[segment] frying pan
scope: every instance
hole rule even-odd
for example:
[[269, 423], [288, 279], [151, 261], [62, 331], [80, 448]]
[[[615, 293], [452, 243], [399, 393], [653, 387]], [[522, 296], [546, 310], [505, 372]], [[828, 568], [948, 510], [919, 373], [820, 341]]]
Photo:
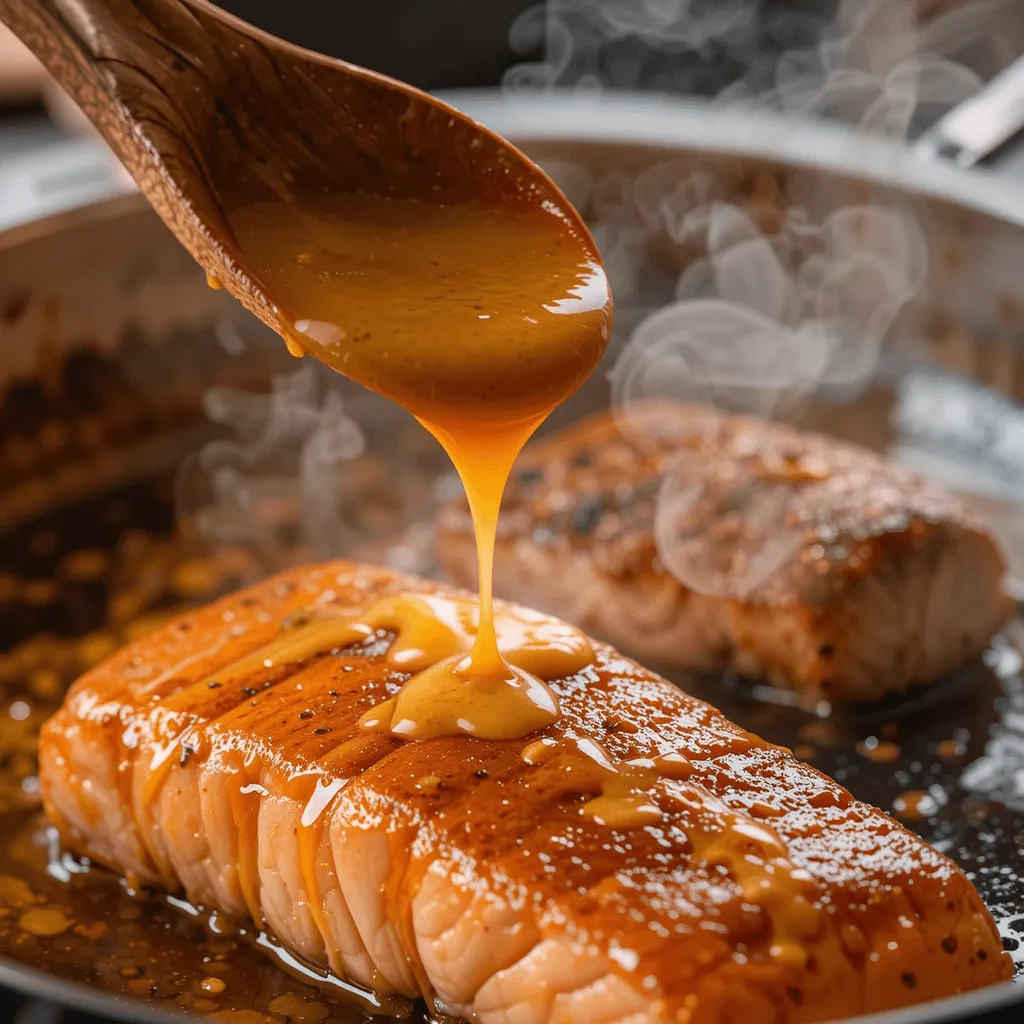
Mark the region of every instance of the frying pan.
[[[770, 173], [781, 191], [820, 211], [851, 202], [883, 202], [912, 212], [924, 229], [932, 255], [926, 288], [902, 313], [887, 342], [876, 380], [865, 395], [822, 401], [811, 424], [888, 449], [978, 496], [1006, 548], [1012, 572], [1024, 579], [1024, 554], [1015, 473], [1024, 481], [1024, 452], [1016, 448], [1017, 466], [992, 458], [1002, 431], [1012, 438], [1024, 415], [1024, 278], [1017, 269], [1024, 244], [1024, 191], [935, 163], [835, 127], [804, 124], [673, 100], [619, 96], [543, 96], [511, 101], [490, 94], [459, 94], [448, 98], [555, 170], [574, 167], [593, 177], [614, 173], [632, 176], [665, 159], [737, 184]], [[83, 365], [112, 382], [87, 411], [94, 419], [117, 407], [121, 426], [87, 454], [72, 445], [35, 471], [0, 464], [0, 538], [102, 492], [174, 472], [175, 466], [215, 431], [201, 414], [202, 394], [214, 383], [259, 390], [290, 365], [282, 347], [219, 294], [208, 291], [200, 273], [137, 195], [121, 195], [13, 229], [0, 237], [0, 445], [15, 434], [30, 443], [54, 417], [78, 423], [77, 385]], [[821, 718], [822, 709], [779, 704], [776, 696], [738, 680], [680, 677], [677, 681], [718, 704], [733, 718], [773, 740], [807, 748], [804, 755], [865, 798], [887, 808], [906, 790], [926, 790], [935, 812], [911, 824], [966, 866], [1001, 922], [1007, 948], [1024, 948], [1024, 818], [995, 770], [987, 791], [970, 793], [959, 781], [965, 766], [982, 764], [1009, 743], [1022, 689], [1013, 628], [985, 662], [904, 701]], [[164, 1022], [173, 1018], [148, 1005], [89, 990], [10, 960], [1, 960], [0, 985], [120, 1020]], [[869, 1018], [875, 1024], [952, 1021], [1020, 1021], [1024, 1010], [1024, 982]], [[346, 407], [367, 432], [370, 455], [406, 465], [420, 455], [403, 451], [406, 423], [387, 403], [349, 389]], [[666, 295], [642, 288], [619, 306], [618, 344]], [[563, 422], [608, 403], [607, 380], [601, 370], [557, 417]], [[956, 422], [903, 407], [908, 384], [962, 410]], [[898, 758], [884, 763], [857, 752], [896, 738]], [[962, 752], [945, 761], [934, 750], [958, 728]], [[241, 355], [223, 346], [225, 331], [246, 341]], [[429, 516], [432, 499], [425, 494], [414, 515]]]

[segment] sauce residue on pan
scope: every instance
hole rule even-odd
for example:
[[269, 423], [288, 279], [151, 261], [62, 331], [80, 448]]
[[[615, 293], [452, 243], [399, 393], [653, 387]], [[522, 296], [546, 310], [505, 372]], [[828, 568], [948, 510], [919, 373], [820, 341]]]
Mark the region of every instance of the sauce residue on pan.
[[542, 679], [558, 677], [558, 657], [546, 665], [543, 643], [534, 649], [528, 669], [503, 656], [495, 629], [492, 604], [492, 568], [498, 512], [509, 471], [524, 444], [554, 407], [576, 390], [602, 357], [610, 331], [611, 297], [594, 244], [573, 214], [527, 189], [517, 198], [490, 205], [467, 201], [453, 204], [359, 194], [301, 195], [291, 202], [261, 201], [236, 209], [229, 217], [247, 265], [286, 323], [285, 340], [293, 355], [308, 351], [347, 376], [396, 401], [414, 415], [446, 449], [465, 487], [476, 531], [480, 597], [479, 619], [468, 657], [461, 649], [424, 667], [391, 709], [376, 720], [409, 740], [463, 731], [483, 736], [499, 727], [504, 738], [526, 736], [557, 719], [557, 704]]

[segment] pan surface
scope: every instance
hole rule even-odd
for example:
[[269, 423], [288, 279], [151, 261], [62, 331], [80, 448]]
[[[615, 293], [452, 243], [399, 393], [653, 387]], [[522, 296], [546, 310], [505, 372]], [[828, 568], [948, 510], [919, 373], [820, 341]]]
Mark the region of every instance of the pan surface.
[[[193, 908], [140, 899], [115, 880], [61, 855], [37, 814], [32, 748], [34, 732], [72, 677], [121, 642], [158, 624], [164, 617], [277, 567], [244, 543], [210, 545], [174, 533], [174, 463], [204, 436], [183, 434], [150, 473], [136, 467], [126, 480], [112, 470], [96, 494], [81, 488], [4, 515], [9, 490], [0, 501], [0, 679], [3, 683], [0, 798], [0, 983], [122, 1019], [158, 1019], [171, 1010], [204, 1015], [248, 1012], [299, 1021], [363, 1015], [360, 1008], [337, 1010], [321, 992], [272, 965], [254, 937], [227, 930], [212, 936]], [[1024, 966], [1024, 621], [1016, 620], [980, 663], [907, 700], [832, 715], [825, 707], [780, 702], [779, 695], [741, 680], [679, 676], [675, 679], [748, 728], [787, 746], [864, 798], [890, 811], [965, 867], [992, 910], [1011, 956]], [[553, 100], [538, 102], [529, 117], [520, 106], [504, 125], [498, 107], [462, 106], [542, 159], [575, 161], [596, 173], [610, 166], [640, 167], [668, 157], [781, 167], [784, 177], [812, 172], [839, 189], [868, 187], [926, 209], [933, 247], [952, 239], [972, 256], [953, 286], [934, 287], [907, 329], [920, 330], [940, 305], [945, 321], [979, 326], [987, 346], [1006, 344], [1014, 358], [1020, 328], [997, 311], [1024, 286], [1009, 272], [988, 272], [1008, 246], [1024, 243], [1024, 198], [977, 187], [975, 178], [943, 169], [924, 170], [908, 183], [892, 156], [835, 142], [826, 149], [786, 130], [756, 138], [742, 118], [689, 119], [685, 110], [620, 109], [597, 118]], [[107, 302], [129, 306], [161, 275], [175, 279], [159, 329], [147, 321], [143, 304], [106, 326], [89, 349], [104, 354], [102, 378], [144, 334], [160, 334], [163, 357], [191, 368], [194, 385], [227, 380], [254, 389], [257, 362], [266, 381], [279, 365], [263, 358], [276, 343], [260, 338], [239, 355], [226, 358], [209, 323], [224, 324], [225, 306], [212, 307], [200, 276], [175, 260], [174, 247], [135, 200], [121, 200], [107, 221], [96, 209], [64, 221], [66, 231], [85, 231], [96, 248], [109, 235], [101, 269], [112, 281], [91, 285], [74, 248], [64, 247], [63, 268], [50, 274], [49, 288], [67, 287], [80, 319]], [[1020, 406], [1013, 372], [995, 382], [1007, 395], [969, 382], [989, 364], [973, 355], [977, 331], [967, 339], [954, 376], [937, 359], [881, 363], [877, 380], [855, 400], [817, 402], [806, 412], [809, 425], [927, 462], [955, 485], [958, 470], [979, 462], [972, 424], [991, 442], [992, 404], [997, 398], [1007, 431], [1016, 428]], [[23, 345], [7, 379], [21, 379], [20, 413], [10, 390], [3, 405], [0, 444], [60, 435], [50, 424], [78, 419], [68, 380], [51, 384], [52, 411], [23, 428], [19, 424], [45, 362], [26, 356], [40, 342], [29, 311], [8, 326]], [[1024, 984], [1014, 984], [870, 1019], [879, 1024], [1021, 1017]], [[382, 407], [372, 401], [355, 418], [371, 435], [376, 417], [381, 425], [365, 459], [413, 462], [422, 458]], [[906, 402], [923, 388], [977, 413], [937, 437]], [[1012, 493], [982, 494], [1014, 565], [1024, 565], [1024, 542], [1014, 547], [1021, 520]], [[163, 425], [135, 424], [146, 440], [201, 426], [197, 395], [185, 395]], [[51, 263], [45, 226], [25, 231], [22, 244], [35, 282]], [[82, 356], [85, 334], [62, 330], [54, 341], [61, 365]], [[609, 400], [599, 376], [564, 415], [567, 420]], [[116, 404], [101, 382], [83, 399], [85, 414], [99, 419]], [[662, 299], [641, 296], [624, 307], [626, 331]], [[112, 428], [105, 434], [128, 466], [132, 445]], [[302, 559], [311, 554], [296, 527], [294, 550], [274, 557]], [[154, 392], [130, 375], [130, 391], [148, 403]], [[175, 314], [190, 305], [202, 313], [182, 324]], [[141, 282], [141, 294], [124, 286], [133, 269]], [[445, 474], [444, 462], [434, 461], [425, 472]], [[417, 515], [428, 517], [432, 501], [423, 500]], [[67, 982], [90, 986], [87, 998]], [[565, 140], [571, 124], [582, 141]], [[139, 943], [126, 955], [123, 938]], [[430, 571], [429, 559], [409, 567]], [[137, 273], [145, 250], [147, 274]]]

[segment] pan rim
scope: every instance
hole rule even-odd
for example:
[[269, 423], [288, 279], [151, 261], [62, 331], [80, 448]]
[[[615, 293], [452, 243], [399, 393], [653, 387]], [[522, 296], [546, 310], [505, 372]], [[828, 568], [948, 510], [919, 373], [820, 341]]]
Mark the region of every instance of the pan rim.
[[[432, 94], [518, 147], [534, 143], [598, 144], [704, 153], [775, 162], [851, 180], [862, 180], [945, 203], [1024, 228], [1024, 185], [1013, 178], [982, 170], [965, 170], [945, 162], [923, 160], [906, 146], [860, 134], [842, 125], [824, 121], [810, 122], [775, 113], [724, 107], [706, 101], [631, 91], [590, 94], [559, 90], [533, 95], [509, 95], [499, 89], [451, 89]], [[111, 194], [0, 230], [0, 253], [57, 231], [147, 211], [157, 216], [140, 193], [115, 190], [112, 177]]]
[[726, 107], [697, 99], [630, 91], [590, 93], [555, 90], [539, 94], [508, 95], [498, 88], [439, 91], [436, 96], [523, 148], [534, 142], [616, 144], [638, 148], [660, 148], [771, 161], [852, 180], [861, 180], [941, 201], [1024, 228], [1024, 188], [1014, 178], [980, 170], [966, 170], [945, 162], [921, 159], [907, 146], [857, 132], [836, 122], [803, 120], [768, 111]]
[[[200, 1019], [197, 1015], [150, 1006], [142, 1000], [131, 997], [124, 997], [95, 988], [84, 982], [71, 981], [0, 955], [0, 986], [27, 996], [129, 1024], [139, 1024], [140, 1020], [157, 1024], [185, 1024]], [[942, 1024], [965, 1021], [976, 1015], [1024, 1005], [1024, 981], [1011, 980], [970, 992], [897, 1009], [835, 1020], [827, 1024]]]
[[887, 1010], [835, 1021], [829, 1024], [944, 1024], [950, 1022], [965, 1024], [975, 1015], [1024, 1005], [1024, 979], [1007, 981], [976, 990], [925, 1002], [893, 1010]]
[[151, 1024], [183, 1024], [196, 1021], [196, 1016], [149, 1006], [141, 1000], [108, 992], [83, 982], [67, 980], [38, 968], [28, 966], [6, 956], [0, 955], [0, 987], [33, 998], [127, 1024], [138, 1024], [141, 1018]]

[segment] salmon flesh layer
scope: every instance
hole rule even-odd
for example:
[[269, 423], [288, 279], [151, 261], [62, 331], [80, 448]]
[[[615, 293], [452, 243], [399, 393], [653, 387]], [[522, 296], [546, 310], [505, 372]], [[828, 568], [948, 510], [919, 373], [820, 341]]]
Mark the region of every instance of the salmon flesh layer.
[[[768, 744], [605, 645], [583, 672], [551, 684], [562, 708], [557, 724], [525, 740], [486, 741], [465, 736], [410, 742], [359, 727], [360, 715], [396, 692], [405, 678], [385, 660], [392, 635], [378, 630], [356, 646], [323, 651], [303, 661], [231, 675], [226, 669], [313, 614], [358, 613], [390, 594], [447, 594], [434, 585], [373, 568], [337, 562], [285, 574], [198, 611], [125, 648], [80, 679], [42, 732], [41, 779], [46, 808], [70, 847], [140, 882], [183, 892], [195, 903], [257, 923], [297, 956], [384, 995], [427, 998], [438, 1011], [495, 1024], [817, 1021], [917, 1002], [998, 982], [1012, 973], [992, 919], [962, 871], [920, 839], [781, 748]], [[642, 825], [609, 824], [580, 812], [601, 790], [601, 775], [584, 771], [587, 753], [614, 762], [662, 758], [675, 772], [645, 781], [641, 799], [662, 813]], [[524, 757], [525, 748], [549, 750], [546, 758]]]
[[[977, 656], [1008, 618], [1012, 606], [1002, 589], [1004, 559], [983, 523], [954, 495], [864, 449], [780, 426], [693, 406], [649, 406], [632, 410], [626, 426], [607, 411], [528, 447], [511, 478], [504, 502], [493, 582], [498, 595], [555, 614], [643, 659], [696, 671], [729, 670], [836, 702], [871, 701], [933, 681]], [[469, 510], [460, 498], [441, 511], [437, 547], [444, 572], [457, 586], [475, 586], [476, 554]]]

